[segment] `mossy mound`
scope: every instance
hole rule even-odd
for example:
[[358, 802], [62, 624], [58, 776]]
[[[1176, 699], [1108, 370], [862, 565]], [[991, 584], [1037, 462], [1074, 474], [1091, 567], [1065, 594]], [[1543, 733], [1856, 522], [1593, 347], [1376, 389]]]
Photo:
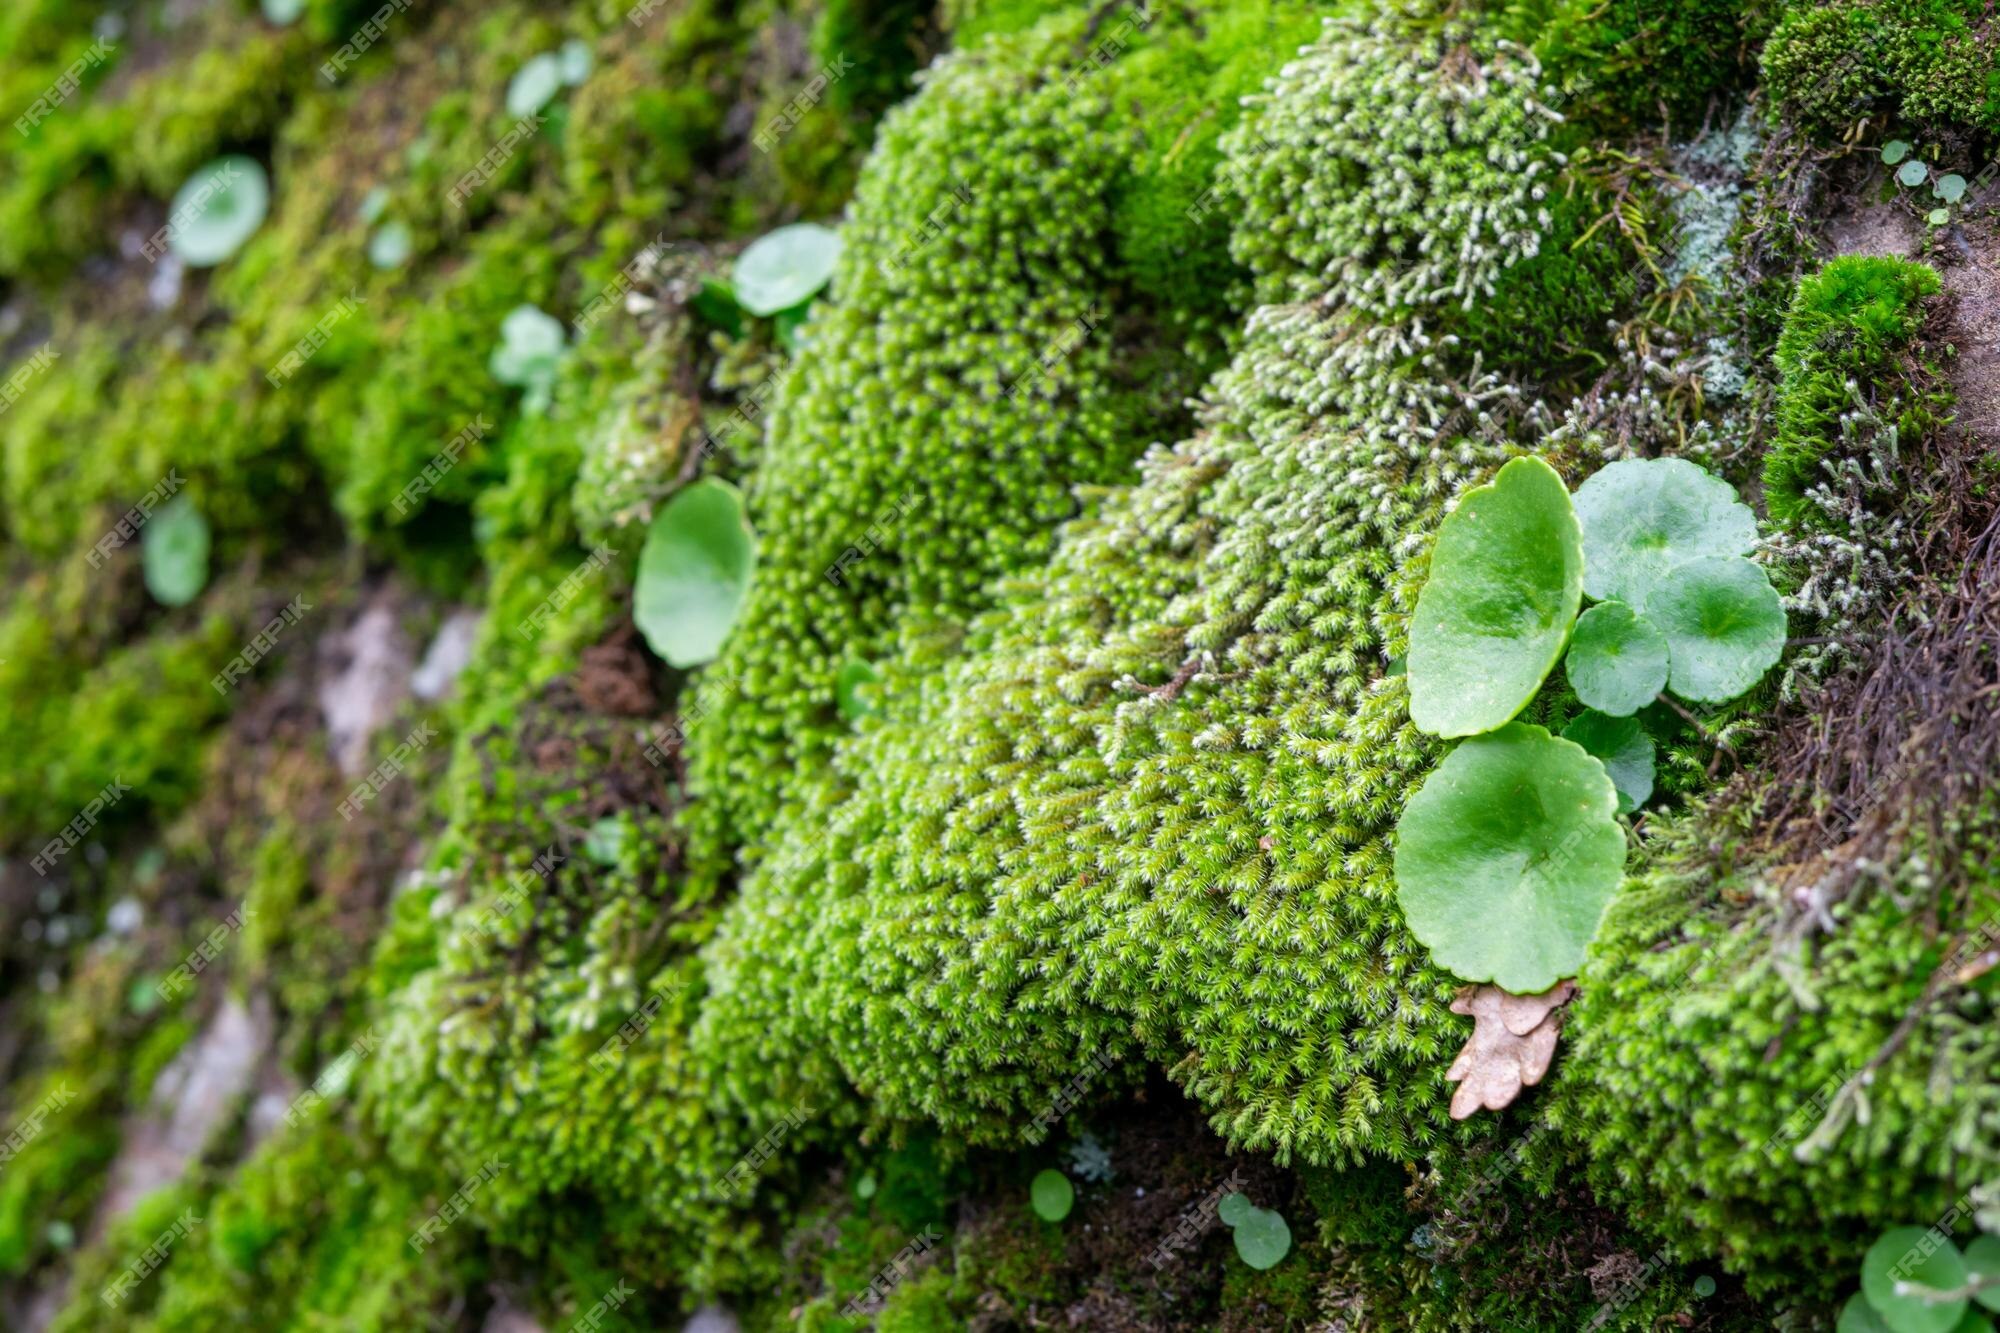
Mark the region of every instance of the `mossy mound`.
[[[1883, 1228], [1942, 1217], [1997, 1231], [1993, 1022], [1993, 495], [1982, 258], [2000, 250], [1978, 194], [1930, 219], [1875, 174], [1869, 145], [1901, 134], [1936, 169], [1982, 160], [1997, 129], [1989, 15], [1957, 0], [1100, 5], [1001, 0], [495, 5], [124, 5], [104, 17], [37, 0], [0, 16], [0, 91], [60, 103], [1, 145], [0, 700], [11, 758], [0, 791], [0, 1095], [21, 1136], [0, 1160], [0, 1321], [66, 1329], [662, 1327], [715, 1300], [753, 1329], [1728, 1329], [1826, 1324]], [[1692, 459], [1769, 519], [1755, 557], [1787, 600], [1787, 655], [1766, 683], [1714, 709], [1645, 708], [1659, 771], [1547, 1077], [1497, 1114], [1450, 1118], [1458, 986], [1405, 925], [1392, 866], [1397, 818], [1447, 750], [1412, 725], [1401, 663], [1437, 529], [1466, 491], [1531, 451], [1575, 485], [1612, 459]], [[669, 666], [633, 619], [648, 532], [698, 478], [741, 488], [759, 549], [747, 604], [714, 662]], [[146, 256], [180, 184], [222, 152], [264, 164], [271, 210], [241, 249], [208, 269]], [[831, 285], [768, 314], [732, 285], [751, 242], [797, 221], [838, 233]], [[191, 598], [155, 596], [144, 498], [170, 486], [211, 534]], [[1228, 1177], [1292, 1236], [1277, 1267], [1253, 1269], [1214, 1215]], [[1558, 675], [1521, 714], [1559, 730], [1582, 706]], [[1067, 1218], [1037, 1217], [1029, 1183], [1054, 1168], [1075, 1186]], [[1824, 256], [1894, 234], [1913, 254]], [[533, 122], [508, 104], [552, 68]]]

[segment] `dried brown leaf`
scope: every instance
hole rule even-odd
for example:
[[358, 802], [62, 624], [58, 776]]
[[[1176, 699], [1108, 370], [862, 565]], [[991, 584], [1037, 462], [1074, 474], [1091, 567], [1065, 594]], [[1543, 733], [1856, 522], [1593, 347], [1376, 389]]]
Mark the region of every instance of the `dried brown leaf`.
[[1510, 1104], [1524, 1087], [1538, 1083], [1551, 1065], [1560, 1027], [1559, 1009], [1576, 993], [1573, 981], [1564, 981], [1537, 995], [1516, 995], [1491, 984], [1463, 988], [1450, 1006], [1453, 1012], [1474, 1017], [1475, 1029], [1447, 1072], [1446, 1079], [1460, 1083], [1451, 1102], [1451, 1118], [1461, 1121], [1481, 1109], [1498, 1110]]

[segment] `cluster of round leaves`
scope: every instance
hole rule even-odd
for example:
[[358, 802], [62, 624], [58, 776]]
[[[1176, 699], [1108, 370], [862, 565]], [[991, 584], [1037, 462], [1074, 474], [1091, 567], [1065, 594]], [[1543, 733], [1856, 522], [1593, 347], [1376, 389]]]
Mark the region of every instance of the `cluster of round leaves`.
[[1254, 1269], [1265, 1270], [1273, 1267], [1290, 1252], [1292, 1238], [1288, 1223], [1277, 1211], [1257, 1207], [1241, 1192], [1232, 1192], [1221, 1200], [1217, 1209], [1217, 1217], [1231, 1229], [1237, 1252], [1244, 1262]]
[[[1242, 1192], [1231, 1192], [1219, 1201], [1215, 1216], [1231, 1229], [1236, 1250], [1245, 1263], [1256, 1270], [1267, 1270], [1281, 1261], [1289, 1253], [1293, 1239], [1288, 1223], [1278, 1211], [1256, 1207]], [[1067, 1218], [1074, 1206], [1075, 1190], [1069, 1178], [1059, 1170], [1051, 1168], [1040, 1171], [1030, 1183], [1030, 1208], [1042, 1220], [1055, 1224]]]
[[1960, 203], [1970, 187], [1962, 175], [1954, 173], [1937, 173], [1919, 157], [1912, 156], [1913, 145], [1901, 139], [1886, 142], [1881, 151], [1883, 164], [1896, 167], [1895, 177], [1899, 184], [1910, 190], [1930, 183], [1933, 197], [1942, 201], [1942, 205], [1931, 210], [1926, 217], [1931, 226], [1943, 226], [1951, 220], [1951, 206]]
[[[1440, 964], [1470, 981], [1491, 981], [1515, 993], [1539, 993], [1578, 969], [1622, 874], [1625, 841], [1615, 815], [1636, 809], [1652, 793], [1652, 744], [1633, 715], [1666, 692], [1703, 704], [1731, 699], [1750, 689], [1779, 658], [1786, 638], [1783, 605], [1762, 570], [1746, 558], [1756, 539], [1755, 517], [1727, 484], [1682, 459], [1611, 463], [1587, 480], [1573, 499], [1553, 469], [1539, 459], [1518, 458], [1505, 465], [1490, 485], [1472, 490], [1443, 525], [1413, 620], [1408, 661], [1412, 720], [1423, 732], [1470, 739], [1446, 759], [1406, 806], [1397, 830], [1396, 879], [1407, 921]], [[1560, 737], [1514, 720], [1565, 653], [1569, 684], [1588, 709]]]
[[1863, 1258], [1860, 1293], [1851, 1298], [1840, 1316], [1837, 1333], [1992, 1333], [1995, 1324], [1974, 1306], [2000, 1312], [2000, 1236], [1980, 1235], [1962, 1250], [1948, 1237], [1918, 1226], [1890, 1228], [1871, 1247]]

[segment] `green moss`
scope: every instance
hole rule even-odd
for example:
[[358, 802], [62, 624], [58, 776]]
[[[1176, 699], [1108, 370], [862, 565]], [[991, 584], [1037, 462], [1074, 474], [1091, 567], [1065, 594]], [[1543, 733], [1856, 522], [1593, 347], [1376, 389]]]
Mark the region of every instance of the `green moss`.
[[[1540, 244], [1536, 181], [1552, 171], [1528, 65], [1497, 56], [1482, 71], [1491, 93], [1462, 107], [1436, 73], [1444, 42], [1385, 21], [1376, 32], [1340, 25], [1289, 67], [1224, 147], [1243, 202], [1234, 244], [1269, 300], [1202, 409], [1213, 430], [1148, 456], [1136, 485], [1107, 494], [1069, 530], [1048, 569], [1001, 585], [1002, 607], [976, 625], [956, 658], [952, 638], [907, 633], [888, 673], [886, 714], [836, 751], [847, 795], [808, 808], [743, 889], [709, 955], [712, 993], [697, 1034], [759, 1120], [783, 1099], [760, 1088], [760, 1068], [816, 1072], [829, 1057], [883, 1119], [930, 1119], [974, 1141], [1018, 1142], [1051, 1094], [1097, 1053], [1168, 1064], [1233, 1142], [1313, 1160], [1416, 1149], [1444, 1131], [1438, 1076], [1458, 1035], [1444, 1008], [1452, 988], [1404, 933], [1391, 903], [1388, 835], [1396, 807], [1436, 752], [1407, 726], [1400, 682], [1382, 675], [1407, 601], [1404, 564], [1455, 489], [1511, 447], [1468, 433], [1484, 398], [1505, 382], [1477, 373], [1468, 392], [1429, 370], [1461, 355], [1441, 339], [1476, 296]], [[1466, 422], [1445, 448], [1413, 420]], [[1150, 697], [1144, 691], [1198, 668], [1193, 684]]]
[[[733, 845], [755, 857], [804, 773], [813, 772], [844, 727], [834, 703], [838, 661], [888, 652], [899, 628], [958, 618], [980, 606], [990, 580], [1045, 557], [1056, 524], [1075, 511], [1071, 487], [1118, 478], [1142, 444], [1180, 416], [1184, 399], [1219, 348], [1211, 320], [1228, 291], [1171, 284], [1158, 257], [1128, 264], [1114, 248], [1121, 208], [1135, 208], [1158, 221], [1136, 244], [1162, 251], [1184, 240], [1215, 245], [1215, 231], [1175, 220], [1158, 193], [1178, 169], [1164, 162], [1177, 133], [1224, 120], [1250, 58], [1296, 29], [1277, 7], [1247, 12], [1208, 33], [1198, 15], [1164, 14], [1146, 31], [1106, 27], [1122, 48], [1100, 71], [1067, 79], [1087, 51], [1082, 16], [1072, 15], [942, 60], [917, 98], [884, 120], [877, 151], [857, 190], [830, 299], [818, 304], [806, 334], [813, 348], [783, 392], [751, 499], [753, 521], [765, 535], [744, 624], [703, 682], [703, 709], [718, 713], [711, 742], [696, 751], [691, 785], [702, 797], [698, 843], [706, 860]], [[1002, 249], [1006, 263], [980, 261]]]
[[[245, 636], [234, 617], [219, 613], [162, 632], [90, 667], [49, 640], [50, 625], [34, 621], [46, 613], [31, 600], [22, 599], [0, 631], [0, 640], [22, 645], [23, 653], [0, 666], [0, 691], [10, 717], [10, 762], [0, 780], [0, 834], [38, 851], [93, 801], [102, 803], [89, 820], [95, 839], [146, 814], [169, 815], [194, 795], [202, 783], [205, 744], [226, 703], [210, 680], [242, 646]], [[62, 854], [73, 861], [84, 853], [72, 849]]]
[[[265, 1144], [219, 1188], [197, 1179], [161, 1192], [144, 1201], [84, 1258], [74, 1294], [51, 1330], [156, 1333], [177, 1329], [315, 1328], [332, 1323], [362, 1333], [443, 1327], [452, 1295], [480, 1275], [470, 1249], [472, 1223], [462, 1218], [420, 1251], [409, 1239], [457, 1184], [434, 1196], [410, 1176], [389, 1171], [333, 1117], [324, 1116], [296, 1131], [283, 1131]], [[99, 1300], [99, 1292], [184, 1213], [201, 1219], [170, 1245], [167, 1262], [114, 1308]]]
[[1911, 347], [1927, 317], [1927, 298], [1940, 291], [1940, 279], [1929, 266], [1884, 257], [1850, 256], [1834, 260], [1798, 286], [1776, 349], [1779, 378], [1777, 433], [1764, 462], [1765, 503], [1773, 520], [1796, 530], [1828, 525], [1832, 518], [1809, 493], [1829, 479], [1822, 467], [1827, 459], [1878, 449], [1894, 452], [1897, 434], [1913, 440], [1937, 424], [1945, 403], [1913, 368]]
[[115, 1078], [109, 1071], [95, 1073], [71, 1066], [42, 1079], [15, 1085], [7, 1114], [10, 1134], [34, 1118], [41, 1128], [9, 1161], [0, 1176], [0, 1274], [20, 1275], [51, 1254], [51, 1226], [66, 1225], [78, 1236], [84, 1232], [103, 1171], [118, 1150], [120, 1135], [116, 1119]]
[[[1883, 881], [1831, 906], [1832, 929], [1796, 943], [1772, 929], [1786, 914], [1773, 892], [1757, 890], [1750, 866], [1733, 863], [1755, 816], [1744, 809], [1726, 823], [1699, 809], [1668, 827], [1656, 856], [1614, 904], [1563, 1041], [1571, 1047], [1550, 1122], [1589, 1151], [1591, 1178], [1654, 1233], [1718, 1254], [1756, 1290], [1790, 1289], [1831, 1300], [1852, 1286], [1860, 1254], [1888, 1225], [1941, 1215], [1970, 1182], [1991, 1178], [1991, 1088], [1970, 1072], [1992, 1059], [1991, 994], [1979, 986], [1924, 1003], [1925, 984], [1957, 936], [1988, 919], [1996, 903], [1990, 888], [1972, 901], [1933, 902], [1932, 866], [1920, 842], [1899, 856]], [[1949, 836], [1976, 855], [1970, 882], [1992, 885], [1990, 818], [1955, 821]], [[1912, 1030], [1890, 1041], [1908, 1015]]]
[[1684, 137], [1703, 122], [1713, 98], [1728, 98], [1754, 70], [1753, 54], [1773, 19], [1767, 7], [1731, 0], [1531, 0], [1523, 4], [1496, 6], [1496, 23], [1519, 42], [1531, 43], [1564, 84], [1585, 80], [1593, 91], [1581, 114], [1606, 125], [1668, 129]]
[[1762, 71], [1775, 102], [1816, 136], [1832, 139], [1880, 110], [1940, 129], [1953, 124], [1990, 133], [2000, 128], [2000, 65], [1983, 30], [1990, 16], [1977, 0], [1846, 0], [1831, 5], [1789, 4], [1765, 48]]

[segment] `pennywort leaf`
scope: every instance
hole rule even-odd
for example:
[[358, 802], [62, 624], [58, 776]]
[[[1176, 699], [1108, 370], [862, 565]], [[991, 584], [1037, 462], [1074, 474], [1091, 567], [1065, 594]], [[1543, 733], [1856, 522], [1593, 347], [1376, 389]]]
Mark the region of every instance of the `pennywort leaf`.
[[1584, 589], [1593, 599], [1622, 601], [1634, 608], [1642, 608], [1654, 588], [1675, 568], [1696, 558], [1749, 555], [1757, 536], [1755, 516], [1726, 481], [1683, 459], [1615, 461], [1596, 472], [1577, 489], [1574, 506], [1582, 528], [1585, 566]]
[[1642, 612], [1667, 637], [1670, 659], [1669, 687], [1675, 694], [1692, 701], [1717, 702], [1732, 699], [1754, 686], [1783, 653], [1787, 623], [1781, 600], [1762, 569], [1744, 558], [1731, 556], [1698, 560], [1679, 566], [1649, 597]]
[[1266, 1270], [1274, 1266], [1288, 1254], [1292, 1243], [1290, 1228], [1282, 1215], [1275, 1211], [1252, 1206], [1243, 1212], [1232, 1226], [1235, 1248], [1245, 1263], [1253, 1269]]
[[837, 233], [813, 222], [782, 226], [751, 243], [736, 260], [732, 273], [732, 285], [737, 303], [754, 315], [769, 316], [803, 303], [822, 289], [831, 278], [842, 245]]
[[1660, 630], [1623, 602], [1607, 601], [1587, 609], [1576, 622], [1566, 661], [1568, 680], [1582, 702], [1595, 711], [1617, 717], [1629, 716], [1653, 701], [1666, 686], [1669, 672], [1669, 645]]
[[1556, 738], [1542, 728], [1517, 722], [1464, 742], [1434, 771], [1406, 806], [1397, 829], [1394, 867], [1399, 899], [1409, 925], [1440, 966], [1469, 981], [1489, 981], [1518, 994], [1539, 994], [1579, 969], [1606, 907], [1621, 882], [1626, 840], [1616, 818], [1618, 794], [1603, 764], [1572, 741]]
[[183, 606], [199, 595], [208, 581], [211, 537], [209, 525], [188, 494], [176, 495], [154, 513], [143, 531], [143, 574], [148, 591], [162, 605], [173, 607]]
[[1989, 1310], [2000, 1311], [2000, 1235], [1982, 1234], [1970, 1241], [1962, 1253], [1968, 1273], [1986, 1283], [1973, 1298], [1981, 1306]]
[[1916, 1294], [1897, 1294], [1898, 1283], [1913, 1283], [1941, 1292], [1963, 1287], [1967, 1273], [1959, 1250], [1947, 1239], [1932, 1248], [1924, 1228], [1906, 1225], [1886, 1231], [1863, 1256], [1862, 1289], [1869, 1305], [1893, 1333], [1952, 1333], [1969, 1308], [1966, 1298], [1934, 1302]]
[[241, 155], [226, 155], [198, 169], [178, 190], [170, 206], [168, 246], [189, 267], [212, 267], [231, 257], [256, 232], [266, 215], [269, 203], [269, 180], [257, 160]]
[[733, 628], [748, 590], [755, 565], [755, 544], [738, 490], [725, 482], [706, 478], [681, 490], [653, 518], [640, 556], [634, 598], [634, 621], [654, 651], [672, 666], [685, 668], [713, 660]]
[[1518, 458], [1503, 466], [1491, 484], [1471, 490], [1440, 528], [1429, 577], [1419, 597], [1412, 624], [1408, 663], [1412, 719], [1420, 730], [1447, 737], [1475, 735], [1504, 725], [1531, 699], [1561, 654], [1582, 599], [1584, 565], [1580, 530], [1567, 490], [1554, 470], [1537, 458]]
[[1044, 1169], [1033, 1178], [1030, 1191], [1031, 1207], [1038, 1217], [1052, 1223], [1061, 1221], [1068, 1216], [1073, 1207], [1075, 1192], [1072, 1183], [1060, 1170]]
[[1651, 797], [1655, 778], [1655, 744], [1635, 716], [1612, 716], [1596, 711], [1585, 711], [1563, 729], [1562, 738], [1578, 744], [1603, 764], [1617, 791], [1620, 813], [1632, 813]]

